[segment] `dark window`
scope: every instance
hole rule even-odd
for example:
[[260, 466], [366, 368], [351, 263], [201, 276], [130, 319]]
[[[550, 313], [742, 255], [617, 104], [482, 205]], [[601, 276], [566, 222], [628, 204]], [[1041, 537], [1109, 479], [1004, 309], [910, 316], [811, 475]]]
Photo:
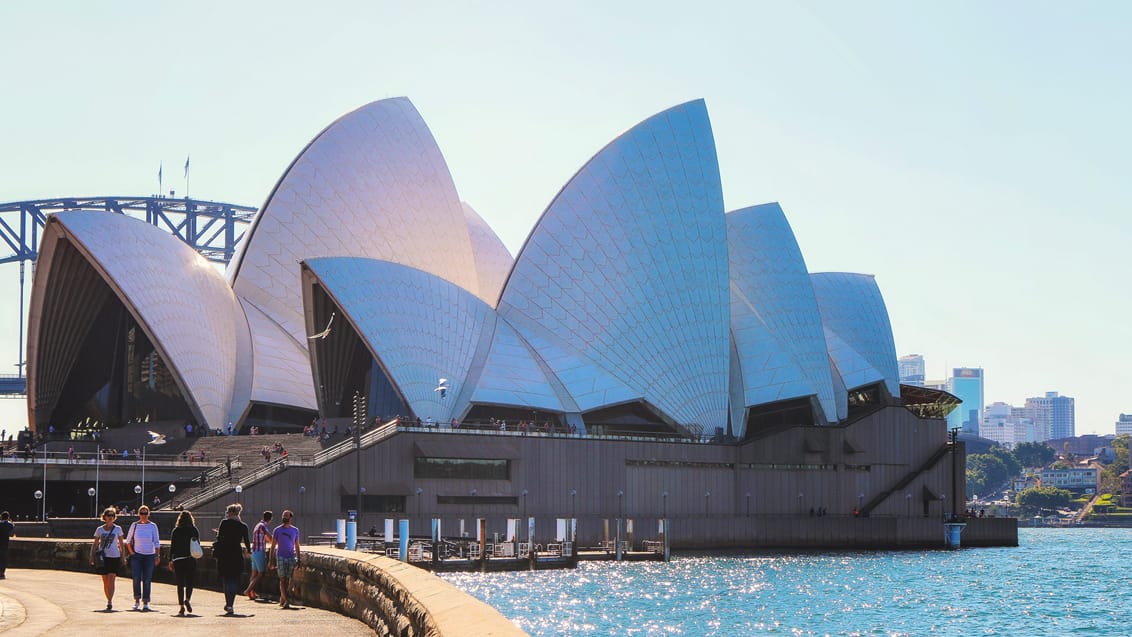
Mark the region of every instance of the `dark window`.
[[[402, 513], [406, 511], [405, 505], [406, 497], [398, 495], [388, 495], [366, 494], [362, 498], [362, 509], [364, 513]], [[340, 495], [340, 511], [355, 510], [358, 504], [357, 495]]]
[[437, 503], [443, 505], [461, 504], [462, 505], [489, 505], [494, 504], [513, 505], [518, 506], [518, 498], [514, 496], [441, 496], [437, 496]]
[[415, 459], [414, 472], [414, 478], [503, 480], [510, 480], [510, 461], [505, 459], [475, 459], [419, 457]]

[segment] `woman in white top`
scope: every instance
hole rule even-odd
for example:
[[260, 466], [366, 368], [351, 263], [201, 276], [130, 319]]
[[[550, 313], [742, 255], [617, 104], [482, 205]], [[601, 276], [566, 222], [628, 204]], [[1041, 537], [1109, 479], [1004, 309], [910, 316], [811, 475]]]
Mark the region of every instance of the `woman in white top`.
[[129, 550], [133, 580], [134, 610], [139, 610], [139, 602], [143, 611], [149, 611], [152, 578], [155, 565], [159, 564], [160, 538], [157, 525], [149, 520], [150, 508], [144, 505], [138, 511], [139, 519], [131, 525], [125, 541]]
[[96, 554], [101, 553], [103, 558], [102, 563], [95, 571], [102, 575], [104, 590], [107, 601], [106, 611], [112, 611], [112, 601], [115, 591], [115, 581], [125, 549], [123, 538], [123, 532], [120, 526], [115, 524], [116, 510], [112, 507], [106, 509], [102, 515], [103, 525], [96, 528], [90, 560], [92, 566], [96, 564]]

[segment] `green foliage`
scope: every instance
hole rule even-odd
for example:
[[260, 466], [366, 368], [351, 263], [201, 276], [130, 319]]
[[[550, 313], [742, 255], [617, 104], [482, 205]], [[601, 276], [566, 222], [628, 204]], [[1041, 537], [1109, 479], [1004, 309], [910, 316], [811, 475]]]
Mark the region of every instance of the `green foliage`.
[[1025, 515], [1037, 515], [1044, 511], [1050, 511], [1069, 506], [1072, 497], [1069, 491], [1052, 487], [1026, 489], [1017, 494], [1016, 503]]
[[987, 454], [975, 454], [967, 458], [967, 492], [969, 496], [981, 494], [987, 494], [996, 489], [1012, 476], [1006, 463], [997, 454], [989, 453]]
[[1113, 447], [1115, 455], [1115, 461], [1101, 469], [1100, 476], [1100, 491], [1106, 493], [1119, 493], [1122, 488], [1120, 475], [1129, 469], [1129, 448], [1130, 436], [1125, 433], [1113, 439], [1111, 446]]
[[1013, 454], [1017, 460], [1022, 466], [1034, 468], [1046, 466], [1056, 458], [1056, 451], [1051, 447], [1044, 443], [1033, 443], [1028, 442], [1017, 444], [1013, 450]]

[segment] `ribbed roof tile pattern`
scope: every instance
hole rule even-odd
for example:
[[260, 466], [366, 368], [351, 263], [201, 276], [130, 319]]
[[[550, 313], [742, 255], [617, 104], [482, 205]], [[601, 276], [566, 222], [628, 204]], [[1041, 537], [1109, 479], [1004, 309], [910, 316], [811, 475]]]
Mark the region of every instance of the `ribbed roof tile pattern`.
[[[518, 256], [498, 306], [500, 314], [534, 344], [527, 326], [536, 324], [574, 345], [580, 358], [631, 388], [635, 399], [644, 399], [682, 424], [698, 423], [709, 429], [726, 425], [729, 336], [726, 236], [721, 187], [713, 137], [705, 105], [701, 99], [669, 109], [639, 124], [606, 146], [571, 179], [546, 210]], [[570, 374], [557, 366], [554, 357], [542, 356], [580, 405], [604, 406], [586, 399], [592, 373]]]
[[533, 352], [514, 329], [504, 321], [497, 321], [491, 349], [480, 374], [470, 401], [477, 404], [513, 405], [560, 413], [567, 410], [552, 388], [552, 384]]
[[[897, 358], [890, 320], [882, 295], [872, 275], [848, 273], [817, 273], [811, 275], [814, 292], [827, 334], [830, 350], [847, 388], [853, 389], [869, 382], [883, 380], [891, 396], [900, 396]], [[831, 331], [873, 370], [864, 382], [859, 382], [856, 375], [850, 371], [861, 368], [860, 363], [853, 363], [843, 348], [829, 341]], [[879, 373], [880, 379], [871, 377]]]
[[[493, 309], [466, 290], [429, 273], [386, 261], [346, 257], [311, 259], [304, 263], [341, 310], [396, 386], [416, 416], [446, 422], [461, 413], [463, 406], [456, 403], [463, 390], [481, 341], [486, 341], [495, 319]], [[440, 378], [448, 379], [447, 398], [442, 400], [436, 389]]]
[[254, 365], [251, 370], [250, 402], [317, 410], [317, 402], [313, 385], [310, 381], [311, 371], [307, 347], [301, 345], [279, 325], [246, 299], [240, 299], [250, 330]]
[[731, 326], [740, 359], [744, 389], [744, 399], [747, 406], [807, 396], [818, 397], [826, 422], [837, 422], [837, 416], [829, 359], [820, 315], [802, 253], [780, 206], [775, 202], [727, 213], [727, 224], [731, 287]]
[[[112, 289], [152, 342], [172, 372], [191, 410], [201, 421], [214, 428], [225, 424], [231, 405], [237, 367], [238, 331], [247, 329], [239, 304], [223, 277], [212, 264], [183, 242], [144, 221], [117, 213], [85, 212], [59, 213], [49, 218], [43, 242], [66, 240], [75, 245]], [[34, 361], [37, 353], [29, 347], [29, 355]]]
[[462, 203], [473, 249], [479, 285], [480, 298], [494, 307], [514, 263], [513, 257], [495, 232], [467, 202]]
[[249, 229], [231, 269], [235, 292], [255, 305], [285, 329], [297, 342], [305, 342], [299, 263], [306, 258], [330, 256], [376, 258], [402, 263], [435, 274], [478, 295], [479, 282], [465, 215], [446, 164], [427, 126], [408, 98], [393, 98], [368, 104], [332, 123], [297, 157], [276, 186]]

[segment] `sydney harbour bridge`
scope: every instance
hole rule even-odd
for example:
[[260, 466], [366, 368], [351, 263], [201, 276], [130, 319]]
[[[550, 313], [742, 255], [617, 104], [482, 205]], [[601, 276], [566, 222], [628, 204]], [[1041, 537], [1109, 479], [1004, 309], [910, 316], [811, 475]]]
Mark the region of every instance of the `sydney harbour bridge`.
[[[26, 310], [26, 264], [36, 262], [41, 234], [48, 215], [58, 212], [83, 211], [96, 211], [118, 213], [141, 219], [176, 236], [212, 262], [224, 264], [231, 260], [238, 242], [257, 211], [254, 207], [198, 199], [155, 196], [128, 197], [96, 196], [92, 197], [68, 197], [0, 203], [0, 265], [18, 263], [19, 300], [18, 321], [19, 349], [16, 363], [17, 375], [0, 375], [0, 397], [22, 397], [26, 392], [26, 379], [24, 373], [24, 349]], [[0, 268], [0, 277], [4, 276], [4, 268]]]

